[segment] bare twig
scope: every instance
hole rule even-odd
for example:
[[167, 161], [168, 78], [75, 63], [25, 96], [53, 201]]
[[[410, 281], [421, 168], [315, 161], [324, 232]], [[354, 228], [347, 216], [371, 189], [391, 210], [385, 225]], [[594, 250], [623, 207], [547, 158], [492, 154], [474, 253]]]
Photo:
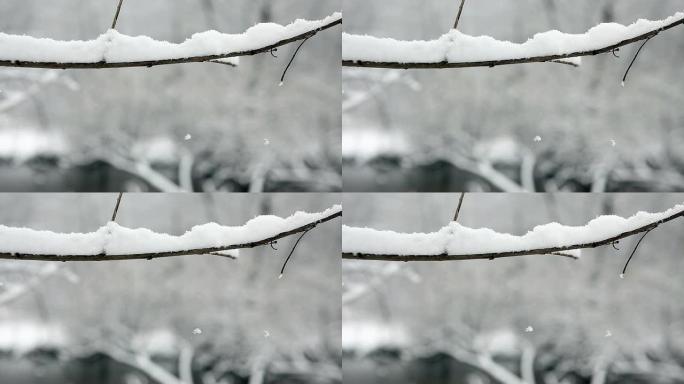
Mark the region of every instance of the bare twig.
[[267, 245], [279, 239], [303, 232], [308, 231], [319, 224], [329, 221], [342, 216], [342, 210], [332, 213], [318, 220], [304, 224], [299, 227], [270, 236], [263, 239], [255, 240], [246, 243], [215, 247], [215, 246], [202, 248], [159, 252], [128, 254], [107, 254], [105, 253], [97, 254], [68, 255], [46, 254], [16, 253], [0, 252], [0, 259], [25, 260], [60, 261], [64, 262], [69, 261], [104, 261], [127, 260], [147, 260], [170, 257], [208, 254], [216, 256], [227, 257], [219, 252], [238, 249], [254, 248], [263, 245]]
[[462, 192], [460, 195], [458, 204], [453, 220], [453, 222], [457, 222], [458, 217], [461, 209], [465, 194], [465, 192]]
[[303, 238], [306, 233], [315, 227], [315, 225], [302, 232], [298, 239], [296, 241], [281, 268], [280, 273], [280, 277], [282, 277], [284, 273], [285, 268], [294, 252], [301, 239]]
[[284, 81], [285, 76], [296, 56], [302, 46], [309, 38], [313, 36], [314, 35], [311, 35], [303, 39], [299, 45], [296, 49], [287, 65], [282, 74], [280, 80], [280, 85], [282, 85]]
[[122, 6], [123, 0], [119, 0], [119, 2], [116, 11], [111, 27], [111, 29], [115, 29], [116, 27], [116, 26], [120, 12]]
[[462, 13], [465, 2], [465, 0], [461, 0], [461, 1], [458, 12], [453, 28], [454, 30], [457, 29], [458, 24]]
[[407, 63], [359, 60], [351, 60], [343, 59], [342, 65], [352, 67], [383, 68], [394, 68], [403, 69], [414, 68], [419, 69], [442, 68], [494, 67], [496, 66], [528, 63], [558, 61], [575, 57], [589, 56], [612, 52], [620, 47], [651, 38], [657, 35], [661, 32], [678, 26], [684, 24], [684, 19], [679, 19], [669, 24], [657, 29], [648, 31], [640, 35], [620, 41], [612, 45], [590, 50], [573, 52], [564, 54], [558, 54], [516, 58], [497, 60], [473, 61], [447, 62], [449, 61], [431, 62], [419, 62]]
[[648, 233], [650, 232], [657, 227], [658, 226], [656, 226], [643, 233], [641, 237], [638, 241], [631, 253], [623, 268], [621, 276], [624, 276], [628, 267], [628, 266], [636, 252], [639, 246]]
[[534, 255], [547, 255], [573, 257], [566, 252], [572, 250], [594, 248], [614, 243], [618, 240], [632, 236], [640, 233], [649, 232], [662, 224], [684, 216], [684, 209], [656, 222], [649, 223], [635, 229], [621, 233], [611, 237], [597, 241], [586, 243], [580, 243], [563, 246], [534, 249], [524, 249], [502, 252], [480, 253], [453, 255], [446, 254], [430, 255], [425, 254], [419, 255], [396, 255], [343, 252], [343, 259], [372, 260], [399, 261], [403, 262], [414, 261], [460, 261], [489, 259], [489, 260], [512, 257]]
[[628, 74], [630, 71], [641, 51], [646, 44], [649, 40], [657, 35], [657, 34], [651, 36], [644, 40], [640, 47], [638, 49], [630, 63], [623, 76], [622, 80], [622, 84], [624, 85], [627, 78]]
[[207, 62], [212, 63], [219, 64], [231, 67], [236, 67], [238, 66], [234, 63], [222, 60], [223, 59], [218, 59], [214, 60], [211, 60]]
[[256, 55], [262, 53], [269, 52], [275, 48], [297, 41], [308, 39], [319, 32], [341, 24], [342, 18], [336, 18], [324, 25], [317, 28], [306, 31], [296, 36], [290, 37], [262, 47], [243, 51], [229, 52], [218, 54], [171, 58], [167, 59], [138, 61], [108, 62], [104, 61], [94, 62], [56, 62], [54, 61], [46, 62], [11, 60], [0, 60], [0, 66], [13, 67], [36, 68], [46, 68], [65, 69], [69, 68], [84, 69], [98, 69], [113, 68], [136, 67], [147, 67], [185, 63], [201, 62], [205, 62], [232, 57], [249, 56]]
[[111, 219], [112, 222], [115, 222], [120, 204], [123, 194], [123, 192], [120, 192], [118, 195], [116, 202], [116, 203]]

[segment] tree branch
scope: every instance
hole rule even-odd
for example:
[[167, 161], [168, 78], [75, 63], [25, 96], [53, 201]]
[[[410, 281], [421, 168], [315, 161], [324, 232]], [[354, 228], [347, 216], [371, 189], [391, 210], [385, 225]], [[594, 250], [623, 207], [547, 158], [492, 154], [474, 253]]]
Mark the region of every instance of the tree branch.
[[452, 221], [455, 222], [457, 222], [465, 195], [465, 192], [462, 192], [460, 195], [457, 208], [453, 219]]
[[216, 256], [226, 257], [227, 256], [219, 253], [231, 250], [251, 248], [269, 244], [279, 239], [310, 230], [319, 224], [329, 221], [342, 216], [342, 209], [338, 211], [334, 211], [326, 216], [314, 221], [309, 222], [293, 229], [281, 232], [262, 239], [239, 244], [235, 244], [224, 246], [210, 246], [201, 248], [189, 249], [183, 249], [172, 251], [128, 254], [108, 254], [104, 253], [94, 254], [71, 255], [0, 252], [0, 259], [25, 260], [60, 261], [64, 262], [69, 261], [104, 261], [153, 259], [180, 256], [199, 255], [208, 254]]
[[575, 257], [566, 252], [572, 250], [594, 248], [612, 244], [617, 241], [637, 234], [651, 231], [660, 225], [684, 216], [684, 210], [680, 210], [664, 218], [598, 241], [574, 244], [563, 246], [533, 249], [523, 249], [503, 252], [481, 253], [453, 255], [445, 254], [430, 255], [426, 254], [418, 255], [397, 255], [343, 252], [342, 259], [371, 260], [398, 261], [404, 262], [411, 261], [460, 261], [489, 259], [489, 260], [512, 257], [534, 255], [547, 255], [567, 257]]
[[117, 347], [111, 346], [100, 351], [118, 362], [125, 364], [138, 369], [147, 375], [152, 379], [162, 384], [188, 384], [175, 376], [163, 367], [152, 360], [149, 356], [142, 354], [127, 351]]
[[[684, 17], [663, 26], [643, 33], [637, 36], [626, 39], [610, 45], [595, 49], [567, 53], [515, 58], [496, 60], [470, 61], [449, 62], [445, 60], [437, 62], [409, 62], [373, 61], [344, 59], [344, 54], [342, 64], [349, 67], [388, 68], [407, 69], [411, 68], [418, 69], [453, 68], [484, 67], [491, 67], [516, 64], [542, 62], [560, 62], [573, 65], [572, 63], [565, 60], [576, 57], [589, 56], [612, 52], [618, 48], [627, 45], [643, 40], [650, 39], [662, 32], [678, 26], [684, 24]], [[345, 34], [343, 37], [343, 44], [346, 36], [354, 36]]]
[[0, 60], [0, 66], [13, 67], [36, 68], [46, 68], [65, 69], [69, 68], [80, 69], [98, 69], [113, 68], [136, 67], [149, 67], [163, 65], [198, 62], [211, 62], [217, 60], [233, 57], [248, 56], [269, 52], [273, 49], [296, 41], [308, 39], [319, 32], [333, 27], [342, 23], [342, 15], [338, 17], [331, 17], [329, 22], [316, 28], [308, 30], [292, 37], [280, 40], [262, 47], [242, 51], [228, 52], [218, 54], [214, 54], [153, 60], [135, 61], [121, 61], [109, 62], [105, 61], [91, 62], [79, 62], [33, 61], [11, 60], [8, 59]]
[[119, 0], [118, 4], [113, 21], [111, 27], [111, 29], [115, 29], [116, 27], [116, 26], [120, 12], [122, 6], [123, 0]]
[[121, 201], [123, 194], [123, 192], [119, 192], [116, 202], [114, 210], [110, 221], [115, 222], [117, 217], [118, 211]]
[[456, 19], [454, 24], [453, 29], [457, 29], [458, 24], [462, 13], [465, 2], [465, 0], [461, 0]]

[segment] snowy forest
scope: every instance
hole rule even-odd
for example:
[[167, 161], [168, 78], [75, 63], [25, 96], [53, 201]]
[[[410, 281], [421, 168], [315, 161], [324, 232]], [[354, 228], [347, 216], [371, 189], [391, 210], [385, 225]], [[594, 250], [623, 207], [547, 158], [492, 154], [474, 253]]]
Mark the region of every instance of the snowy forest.
[[[299, 240], [293, 235], [257, 248], [241, 250], [237, 258], [208, 255], [191, 255], [155, 260], [56, 262], [17, 260], [0, 260], [0, 382], [23, 384], [91, 383], [108, 384], [135, 384], [340, 383], [340, 233], [338, 224], [319, 224]], [[297, 210], [319, 212], [339, 202], [339, 194], [146, 194], [126, 193], [121, 197], [115, 220], [119, 225], [179, 235], [192, 226], [210, 222], [238, 226], [259, 215], [289, 216]], [[117, 199], [117, 194], [1, 194], [0, 199], [0, 234], [3, 249], [8, 246], [5, 234], [10, 226], [62, 232], [89, 232], [109, 221]], [[281, 267], [296, 244], [294, 251], [281, 276]]]
[[[592, 383], [681, 383], [684, 376], [684, 336], [682, 330], [684, 311], [680, 298], [684, 293], [679, 275], [682, 270], [682, 223], [681, 219], [659, 225], [644, 237], [634, 236], [593, 249], [584, 250], [579, 259], [551, 256], [528, 256], [494, 260], [409, 262], [389, 261], [343, 260], [343, 366], [345, 382], [362, 383]], [[682, 194], [491, 194], [473, 193], [464, 195], [457, 222], [472, 228], [488, 228], [500, 232], [523, 235], [534, 226], [555, 222], [568, 225], [583, 225], [600, 215], [630, 216], [639, 211], [660, 212], [684, 201]], [[344, 197], [345, 213], [343, 224], [411, 233], [435, 231], [450, 222], [458, 205], [459, 194], [384, 194], [349, 194]], [[625, 264], [635, 248], [634, 256], [626, 269]]]
[[[498, 66], [491, 68], [415, 69], [411, 70], [343, 67], [343, 170], [345, 191], [593, 191], [684, 191], [684, 163], [679, 148], [684, 140], [682, 105], [684, 101], [683, 73], [684, 43], [681, 24], [650, 38], [599, 55], [583, 57], [580, 66], [551, 63], [533, 63]], [[641, 1], [637, 0], [560, 1], [550, 0], [503, 0], [495, 1], [465, 1], [457, 31], [472, 36], [487, 35], [499, 40], [521, 43], [542, 32], [554, 30], [579, 35], [602, 23], [632, 24], [640, 19], [663, 20], [683, 10], [680, 0]], [[382, 0], [345, 0], [344, 32], [355, 35], [355, 40], [343, 38], [343, 58], [363, 49], [346, 49], [365, 35], [406, 40], [435, 40], [449, 32], [455, 21], [460, 1], [434, 0], [423, 2], [396, 0], [390, 7]], [[367, 56], [383, 56], [376, 50], [367, 49]], [[411, 55], [419, 61], [431, 51]]]
[[[341, 189], [340, 138], [340, 26], [308, 37], [295, 56], [300, 40], [253, 56], [242, 57], [237, 66], [214, 62], [173, 64], [148, 68], [93, 69], [29, 69], [0, 67], [0, 190], [5, 191], [302, 191], [336, 191]], [[339, 1], [319, 0], [270, 1], [212, 0], [155, 1], [129, 0], [123, 2], [116, 23], [116, 32], [133, 36], [142, 35], [179, 44], [196, 33], [210, 30], [238, 34], [259, 23], [289, 24], [298, 19], [321, 20], [340, 10]], [[93, 40], [110, 29], [118, 1], [61, 0], [57, 1], [5, 0], [0, 3], [0, 33], [66, 40]], [[0, 43], [5, 55], [12, 48], [10, 35], [1, 35]]]

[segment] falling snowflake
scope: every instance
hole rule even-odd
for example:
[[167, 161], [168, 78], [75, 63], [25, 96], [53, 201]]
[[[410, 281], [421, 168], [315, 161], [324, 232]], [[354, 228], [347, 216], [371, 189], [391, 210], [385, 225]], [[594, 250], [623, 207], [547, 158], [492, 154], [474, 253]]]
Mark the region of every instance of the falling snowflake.
[[200, 328], [196, 328], [191, 332], [195, 335], [199, 335], [202, 334], [202, 330]]
[[183, 137], [185, 138], [183, 139], [187, 141], [192, 139], [192, 135], [191, 134], [187, 134]]
[[621, 84], [622, 87], [625, 87], [625, 81], [622, 81]]
[[284, 83], [282, 80], [278, 85], [280, 87], [282, 87]]
[[535, 136], [533, 140], [535, 141], [533, 142], [541, 142], [542, 140], [541, 136]]
[[622, 273], [619, 275], [620, 279], [624, 279], [625, 278], [625, 274], [623, 273]]
[[528, 326], [525, 330], [526, 333], [530, 333], [534, 332], [534, 328], [532, 326]]
[[266, 146], [270, 145], [270, 140], [266, 138], [264, 138], [264, 145]]
[[282, 279], [283, 275], [282, 272], [278, 277], [278, 279]]
[[606, 338], [611, 337], [612, 337], [612, 332], [610, 330], [606, 330], [605, 336]]
[[270, 332], [268, 330], [264, 330], [263, 333], [264, 333], [264, 337], [266, 338], [270, 337]]
[[615, 147], [616, 145], [616, 141], [614, 139], [610, 139], [609, 141], [612, 147]]

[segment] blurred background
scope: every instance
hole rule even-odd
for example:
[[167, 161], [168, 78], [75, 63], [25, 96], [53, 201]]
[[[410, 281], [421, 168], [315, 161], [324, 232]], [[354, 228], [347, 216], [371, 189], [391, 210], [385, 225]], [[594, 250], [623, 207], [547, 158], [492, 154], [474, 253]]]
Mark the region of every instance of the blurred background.
[[[197, 63], [154, 67], [101, 70], [53, 70], [0, 68], [0, 191], [173, 191], [178, 189], [200, 191], [332, 191], [341, 189], [340, 138], [340, 26], [318, 34], [303, 46], [288, 72], [282, 87], [278, 86], [280, 77], [298, 43], [282, 46], [272, 56], [268, 53], [242, 59], [237, 68], [211, 63]], [[241, 0], [125, 0], [117, 24], [119, 32], [130, 35], [147, 35], [159, 40], [181, 42], [194, 33], [212, 29], [228, 33], [241, 33], [260, 21], [288, 24], [298, 18], [321, 19], [341, 9], [338, 0], [247, 1]], [[58, 39], [94, 39], [110, 27], [118, 1], [58, 0], [3, 0], [0, 4], [0, 32]]]
[[[282, 278], [278, 278], [282, 264], [296, 240], [295, 236], [280, 240], [276, 245], [241, 251], [237, 260], [207, 256], [190, 256], [144, 261], [80, 262], [60, 263], [0, 260], [0, 382], [22, 384], [135, 384], [340, 383], [340, 235], [339, 220], [316, 227], [300, 242]], [[340, 202], [337, 194], [238, 194], [124, 194], [116, 219], [119, 224], [130, 227], [145, 227], [158, 232], [180, 235], [192, 226], [212, 221], [227, 225], [241, 225], [256, 215], [273, 214], [286, 217], [298, 210], [318, 212]], [[110, 218], [116, 199], [116, 194], [0, 194], [0, 223], [9, 226], [23, 226], [45, 230], [90, 232], [105, 224]], [[169, 375], [184, 378], [183, 382], [168, 379]]]
[[[684, 141], [684, 112], [678, 107], [684, 103], [684, 50], [683, 27], [677, 27], [650, 40], [639, 56], [623, 88], [620, 80], [640, 44], [624, 47], [614, 56], [610, 54], [584, 58], [580, 68], [548, 63], [465, 69], [423, 70], [396, 70], [343, 68], [343, 170], [345, 191], [533, 191], [684, 191], [684, 157], [679, 149]], [[466, 2], [458, 29], [470, 35], [489, 35], [501, 40], [523, 42], [536, 33], [555, 29], [570, 33], [583, 33], [598, 23], [611, 22], [630, 24], [640, 18], [662, 19], [684, 9], [681, 0], [642, 1], [638, 0], [482, 0]], [[395, 0], [389, 7], [384, 0], [345, 0], [344, 5], [344, 32], [410, 40], [429, 40], [437, 38], [452, 28], [460, 0]]]
[[[678, 220], [660, 226], [643, 240], [624, 278], [620, 278], [621, 271], [639, 236], [625, 239], [614, 248], [610, 246], [584, 251], [580, 260], [553, 257], [531, 256], [489, 261], [395, 263], [343, 260], [343, 367], [345, 383], [433, 384], [454, 383], [533, 383], [542, 384], [565, 383], [684, 383], [684, 287], [681, 276], [684, 271], [682, 221]], [[665, 210], [684, 201], [684, 194], [466, 194], [458, 222], [471, 228], [488, 227], [496, 231], [522, 235], [535, 226], [555, 221], [568, 225], [583, 225], [602, 213], [629, 216], [641, 210], [656, 212]], [[344, 197], [344, 224], [405, 232], [431, 232], [439, 230], [451, 220], [458, 202], [458, 194], [349, 194]]]

